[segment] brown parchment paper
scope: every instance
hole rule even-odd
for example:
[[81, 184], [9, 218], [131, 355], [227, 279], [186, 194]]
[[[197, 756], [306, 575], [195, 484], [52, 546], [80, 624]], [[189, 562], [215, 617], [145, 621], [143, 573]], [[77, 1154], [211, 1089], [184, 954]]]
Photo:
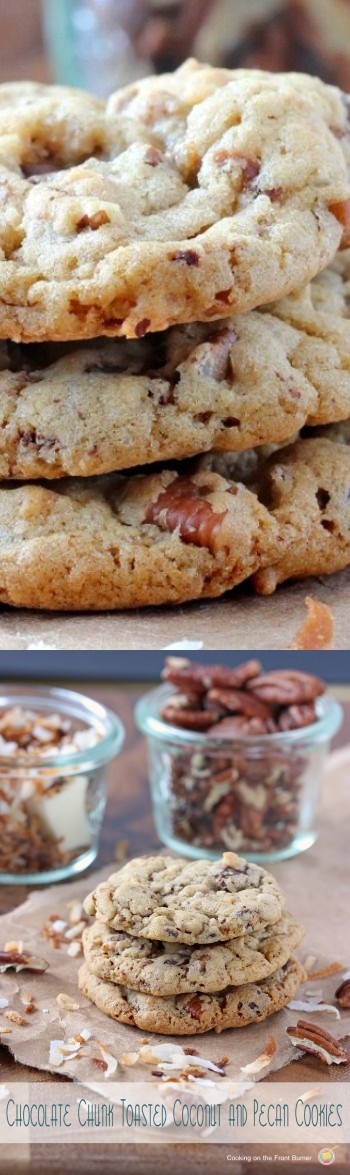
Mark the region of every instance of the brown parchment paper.
[[128, 612], [91, 614], [44, 613], [4, 608], [0, 610], [0, 650], [32, 648], [96, 650], [125, 649], [160, 649], [180, 640], [202, 641], [204, 649], [271, 650], [287, 650], [306, 615], [305, 596], [310, 595], [329, 606], [333, 614], [335, 631], [333, 647], [338, 650], [348, 650], [350, 646], [350, 568], [341, 574], [282, 585], [274, 595], [267, 597], [258, 596], [248, 587], [244, 587], [215, 600], [172, 607], [150, 608]]
[[[41, 935], [41, 924], [52, 915], [67, 918], [67, 903], [73, 899], [79, 900], [118, 866], [113, 863], [97, 874], [85, 876], [74, 882], [33, 892], [25, 903], [0, 918], [0, 948], [8, 941], [21, 939], [31, 952], [46, 958], [50, 964], [49, 970], [42, 974], [8, 972], [0, 976], [0, 994], [8, 998], [10, 1007], [23, 1014], [20, 992], [30, 991], [38, 1009], [28, 1016], [26, 1026], [10, 1025], [0, 1011], [0, 1024], [9, 1025], [12, 1031], [1, 1039], [18, 1062], [49, 1071], [49, 1051], [51, 1039], [65, 1040], [86, 1028], [91, 1031], [91, 1039], [81, 1047], [82, 1057], [67, 1061], [59, 1068], [50, 1070], [84, 1083], [104, 1079], [91, 1057], [102, 1057], [96, 1042], [101, 1040], [120, 1062], [112, 1080], [143, 1081], [151, 1077], [151, 1068], [139, 1064], [134, 1067], [123, 1067], [121, 1059], [124, 1052], [138, 1050], [145, 1036], [139, 1029], [120, 1024], [105, 1016], [77, 990], [77, 971], [82, 959], [68, 957], [65, 946], [55, 951]], [[272, 871], [286, 892], [288, 908], [304, 923], [307, 933], [297, 953], [303, 962], [309, 954], [317, 957], [315, 969], [335, 961], [343, 963], [344, 971], [350, 969], [348, 835], [350, 807], [350, 746], [330, 755], [326, 772], [320, 836], [315, 846], [300, 856], [272, 866]], [[270, 1033], [276, 1038], [277, 1048], [269, 1072], [280, 1068], [297, 1055], [284, 1030], [300, 1017], [320, 1024], [335, 1037], [343, 1039], [350, 1033], [350, 1012], [341, 1011], [340, 1021], [327, 1013], [296, 1012], [286, 1008], [263, 1023], [240, 1029], [227, 1030], [219, 1035], [213, 1032], [185, 1037], [168, 1037], [156, 1033], [147, 1035], [149, 1042], [170, 1040], [183, 1046], [196, 1048], [200, 1055], [215, 1062], [224, 1054], [230, 1056], [226, 1077], [238, 1079], [241, 1068], [261, 1054]], [[295, 996], [302, 999], [304, 989], [318, 988], [326, 1002], [334, 1002], [335, 991], [342, 978], [340, 973], [311, 983], [310, 978]], [[56, 995], [63, 991], [79, 1002], [79, 1011], [64, 1013], [57, 1004]]]

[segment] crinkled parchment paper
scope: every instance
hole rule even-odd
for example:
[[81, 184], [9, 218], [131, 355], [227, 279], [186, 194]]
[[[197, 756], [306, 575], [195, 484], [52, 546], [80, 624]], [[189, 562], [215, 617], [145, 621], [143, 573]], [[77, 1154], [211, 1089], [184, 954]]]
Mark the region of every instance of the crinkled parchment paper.
[[[9, 1007], [25, 1015], [20, 992], [30, 991], [37, 1010], [26, 1017], [26, 1025], [19, 1026], [6, 1020], [0, 1011], [0, 1022], [11, 1028], [11, 1033], [1, 1039], [12, 1052], [16, 1060], [39, 1069], [46, 1069], [80, 1081], [96, 1080], [102, 1076], [92, 1058], [101, 1058], [101, 1051], [95, 1041], [101, 1041], [119, 1061], [118, 1069], [112, 1079], [146, 1080], [152, 1069], [141, 1065], [123, 1068], [122, 1053], [138, 1050], [145, 1037], [143, 1031], [114, 1021], [103, 1014], [77, 990], [77, 971], [82, 959], [68, 957], [66, 945], [54, 951], [48, 941], [43, 941], [39, 928], [42, 920], [54, 913], [63, 918], [67, 915], [66, 902], [74, 897], [80, 899], [86, 893], [86, 880], [34, 894], [11, 915], [7, 915], [0, 920], [1, 943], [17, 938], [23, 940], [25, 947], [49, 960], [50, 968], [43, 974], [9, 971], [0, 977], [0, 991], [9, 1001]], [[291, 1011], [287, 1008], [262, 1023], [243, 1028], [183, 1037], [164, 1036], [156, 1033], [147, 1035], [147, 1040], [153, 1043], [168, 1040], [186, 1047], [195, 1047], [202, 1057], [218, 1063], [223, 1053], [231, 1058], [226, 1070], [228, 1078], [242, 1078], [240, 1068], [259, 1057], [270, 1034], [277, 1041], [277, 1050], [269, 1068], [270, 1072], [283, 1066], [296, 1054], [285, 1032], [287, 1024], [294, 1024], [299, 1017], [319, 1023], [338, 1038], [350, 1031], [350, 1013], [342, 1012], [340, 1021], [330, 1014], [314, 1014]], [[57, 1070], [49, 1064], [50, 1040], [57, 1039], [66, 1041], [77, 1034], [81, 1034], [84, 1028], [92, 1032], [89, 1041], [80, 1047], [80, 1057], [66, 1060]], [[296, 998], [302, 998], [305, 990], [322, 989], [322, 999], [333, 1002], [335, 990], [341, 978], [340, 973], [313, 983], [309, 981], [301, 988]], [[56, 997], [62, 991], [79, 1003], [79, 1011], [65, 1012], [57, 1005]], [[109, 872], [105, 870], [88, 883], [93, 885], [106, 876]], [[317, 967], [325, 965], [330, 959], [317, 957]], [[299, 950], [300, 958], [305, 958], [306, 948]], [[258, 1076], [266, 1075], [266, 1068]]]

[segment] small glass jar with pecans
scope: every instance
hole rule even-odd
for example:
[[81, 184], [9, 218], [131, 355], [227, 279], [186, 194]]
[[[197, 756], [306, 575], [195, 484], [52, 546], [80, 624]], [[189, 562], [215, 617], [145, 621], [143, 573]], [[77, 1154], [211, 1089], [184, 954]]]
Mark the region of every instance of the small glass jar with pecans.
[[119, 751], [123, 741], [124, 729], [119, 717], [92, 699], [69, 690], [33, 688], [22, 695], [17, 686], [7, 686], [5, 696], [0, 696], [0, 883], [47, 883], [73, 876], [89, 866], [97, 855], [100, 831], [105, 805], [106, 765]]
[[219, 665], [201, 665], [179, 658], [168, 658], [162, 675], [166, 684], [142, 697], [135, 710], [137, 726], [148, 738], [150, 778], [156, 826], [160, 839], [172, 849], [186, 856], [215, 858], [227, 849], [240, 853], [249, 860], [270, 861], [290, 857], [310, 847], [317, 838], [319, 799], [324, 761], [332, 738], [342, 722], [342, 708], [326, 691], [326, 685], [314, 676], [292, 669], [264, 673], [259, 663], [253, 660], [232, 669]]

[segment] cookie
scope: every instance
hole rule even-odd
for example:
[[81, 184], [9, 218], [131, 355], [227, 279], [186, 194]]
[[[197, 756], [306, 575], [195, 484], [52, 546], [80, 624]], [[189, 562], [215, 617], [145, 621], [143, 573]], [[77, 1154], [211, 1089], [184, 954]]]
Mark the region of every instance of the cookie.
[[280, 544], [277, 558], [254, 575], [254, 586], [261, 594], [271, 594], [283, 580], [311, 575], [315, 576], [342, 570], [350, 564], [350, 450], [345, 445], [333, 442], [327, 437], [304, 439], [276, 453], [262, 468], [258, 477], [259, 493], [263, 501], [269, 506], [280, 529]]
[[285, 964], [303, 936], [305, 930], [289, 913], [284, 913], [278, 922], [259, 931], [205, 947], [177, 945], [133, 937], [123, 931], [114, 931], [103, 922], [96, 922], [84, 930], [83, 937], [84, 956], [89, 970], [101, 978], [156, 996], [167, 996], [190, 992], [213, 992], [221, 990], [231, 984], [237, 985], [263, 979]]
[[180, 322], [205, 321], [247, 311], [302, 287], [330, 262], [348, 231], [350, 188], [348, 170], [348, 108], [340, 91], [306, 75], [245, 70], [231, 71], [189, 61], [172, 74], [142, 79], [113, 95], [106, 105], [75, 89], [22, 82], [0, 86], [1, 272], [0, 336], [21, 341], [87, 338], [101, 334], [138, 337]]
[[193, 862], [159, 855], [137, 858], [129, 862], [87, 897], [84, 903], [85, 911], [116, 929], [125, 931], [138, 938], [185, 943], [190, 945], [222, 941], [258, 930], [279, 920], [284, 906], [284, 897], [275, 879], [260, 866], [247, 862], [234, 853], [226, 852], [219, 861], [200, 860]]
[[205, 470], [188, 474], [164, 469], [148, 476], [119, 477], [115, 474], [99, 479], [57, 482], [51, 490], [50, 484], [3, 485], [0, 489], [0, 602], [17, 606], [63, 610], [97, 610], [138, 607], [220, 595], [249, 576], [275, 553], [278, 531], [275, 521], [256, 496], [243, 486], [224, 479], [214, 472]]
[[272, 975], [260, 982], [228, 987], [212, 994], [199, 992], [191, 994], [165, 997], [146, 995], [99, 978], [90, 972], [86, 962], [80, 967], [78, 975], [79, 988], [101, 1011], [117, 1020], [152, 1032], [179, 1035], [191, 1035], [208, 1031], [213, 1029], [218, 1033], [227, 1028], [237, 1028], [261, 1021], [278, 1011], [293, 999], [298, 987], [306, 978], [306, 973], [301, 965], [293, 958]]
[[187, 468], [151, 470], [148, 475], [134, 473], [129, 477], [113, 474], [98, 478], [17, 485], [4, 482], [0, 488], [0, 602], [13, 606], [68, 611], [120, 609], [175, 603], [218, 596], [250, 578], [258, 593], [269, 594], [285, 579], [335, 573], [350, 565], [350, 451], [346, 441], [346, 424], [335, 433], [299, 439], [286, 448], [261, 447], [239, 455], [210, 453]]
[[305, 425], [323, 425], [350, 416], [350, 341], [349, 318], [350, 251], [345, 251], [343, 269], [326, 270], [303, 292], [280, 301], [269, 313], [256, 311], [218, 323], [181, 326], [138, 340], [101, 340], [91, 345], [18, 345], [6, 342], [0, 343], [0, 479], [58, 478], [65, 475], [88, 476], [156, 461], [181, 458], [210, 449], [241, 452], [273, 441], [281, 446]]

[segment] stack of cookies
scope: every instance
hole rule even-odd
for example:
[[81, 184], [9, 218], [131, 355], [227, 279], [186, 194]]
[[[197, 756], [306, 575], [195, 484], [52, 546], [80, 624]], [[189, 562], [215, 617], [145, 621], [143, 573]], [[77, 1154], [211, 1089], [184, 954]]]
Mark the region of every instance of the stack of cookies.
[[113, 95], [107, 104], [76, 90], [25, 83], [0, 86], [1, 301], [0, 306], [0, 478], [0, 602], [25, 607], [90, 610], [166, 603], [217, 595], [251, 577], [258, 591], [268, 593], [286, 578], [336, 571], [350, 564], [350, 455], [344, 422], [350, 417], [349, 251], [339, 251], [350, 240], [349, 105], [340, 91], [306, 75], [220, 70], [190, 61], [173, 74], [145, 79]]
[[83, 932], [84, 961], [79, 972], [79, 988], [101, 1011], [119, 1021], [148, 1031], [180, 1035], [202, 1033], [211, 1029], [220, 1032], [225, 1028], [240, 1027], [263, 1020], [287, 1005], [306, 976], [302, 966], [291, 954], [302, 938], [305, 929], [284, 908], [285, 898], [275, 879], [257, 864], [247, 862], [233, 853], [227, 851], [219, 861], [199, 860], [191, 863], [181, 858], [150, 856], [131, 861], [88, 896], [84, 904], [87, 914], [96, 916], [96, 921]]

